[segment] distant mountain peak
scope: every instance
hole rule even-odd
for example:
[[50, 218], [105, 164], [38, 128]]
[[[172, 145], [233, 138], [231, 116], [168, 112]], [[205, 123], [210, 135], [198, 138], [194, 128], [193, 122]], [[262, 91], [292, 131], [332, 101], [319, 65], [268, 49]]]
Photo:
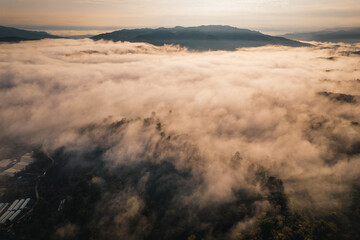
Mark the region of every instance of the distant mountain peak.
[[243, 47], [255, 47], [267, 45], [278, 45], [298, 47], [310, 45], [280, 37], [276, 37], [264, 34], [257, 31], [253, 31], [248, 29], [242, 29], [225, 25], [201, 25], [203, 26], [189, 27], [178, 26], [171, 28], [159, 28], [153, 29], [149, 28], [137, 29], [125, 29], [108, 33], [97, 35], [91, 38], [95, 40], [128, 41], [129, 42], [144, 42], [160, 46], [166, 44], [175, 44], [195, 50], [234, 50]]
[[343, 28], [327, 29], [319, 31], [307, 32], [289, 33], [281, 36], [291, 39], [306, 41], [330, 42], [335, 42], [335, 43], [339, 42], [350, 43], [356, 43], [360, 42], [360, 27], [357, 27], [353, 28]]
[[60, 38], [60, 37], [53, 35], [46, 33], [48, 32], [38, 31], [32, 31], [20, 29], [15, 28], [11, 27], [0, 26], [0, 42], [16, 42], [26, 40], [37, 40], [47, 38]]

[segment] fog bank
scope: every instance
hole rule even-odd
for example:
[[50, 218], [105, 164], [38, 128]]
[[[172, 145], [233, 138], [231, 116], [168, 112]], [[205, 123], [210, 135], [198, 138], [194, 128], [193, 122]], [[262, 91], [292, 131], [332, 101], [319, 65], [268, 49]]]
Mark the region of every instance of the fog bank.
[[[144, 206], [142, 191], [152, 185], [176, 182], [177, 190], [169, 206], [180, 209], [185, 206], [195, 209], [203, 209], [214, 204], [233, 202], [239, 192], [247, 196], [255, 196], [268, 193], [256, 179], [254, 169], [264, 168], [267, 173], [282, 179], [292, 208], [320, 211], [340, 208], [347, 204], [347, 196], [352, 183], [359, 181], [360, 163], [360, 67], [359, 46], [317, 44], [312, 48], [268, 47], [240, 49], [234, 52], [194, 52], [174, 46], [157, 47], [139, 43], [119, 43], [85, 40], [43, 40], [14, 44], [0, 44], [0, 154], [5, 156], [15, 144], [42, 145], [51, 152], [64, 145], [67, 150], [82, 151], [100, 146], [104, 151], [102, 158], [110, 172], [125, 166], [136, 168], [137, 164], [159, 164], [163, 166], [159, 172], [135, 172], [138, 179], [135, 187], [125, 185], [126, 191], [115, 195], [108, 194], [103, 200], [113, 205], [119, 214], [115, 224], [123, 237], [128, 218], [135, 218], [145, 228], [137, 230], [140, 235], [127, 235], [127, 239], [141, 239], [151, 228], [151, 219], [146, 219], [139, 213]], [[266, 200], [254, 202], [255, 215], [271, 208]], [[231, 234], [235, 235], [254, 220], [250, 218], [236, 225]], [[175, 173], [165, 181], [151, 179], [160, 172]], [[108, 220], [98, 217], [105, 227]], [[177, 172], [185, 172], [191, 175], [184, 177]], [[81, 158], [73, 160], [81, 164]]]

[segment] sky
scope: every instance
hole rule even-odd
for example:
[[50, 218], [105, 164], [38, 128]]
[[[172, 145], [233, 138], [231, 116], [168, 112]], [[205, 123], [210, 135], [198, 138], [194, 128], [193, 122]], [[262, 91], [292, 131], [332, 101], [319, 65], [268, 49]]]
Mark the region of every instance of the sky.
[[268, 32], [289, 32], [339, 27], [349, 27], [360, 26], [360, 0], [234, 0], [227, 0], [223, 1], [213, 0], [82, 0], [0, 0], [0, 25], [11, 26], [22, 26], [41, 29], [45, 28], [55, 30], [92, 30], [96, 29], [150, 27], [190, 26], [214, 24], [229, 25]]

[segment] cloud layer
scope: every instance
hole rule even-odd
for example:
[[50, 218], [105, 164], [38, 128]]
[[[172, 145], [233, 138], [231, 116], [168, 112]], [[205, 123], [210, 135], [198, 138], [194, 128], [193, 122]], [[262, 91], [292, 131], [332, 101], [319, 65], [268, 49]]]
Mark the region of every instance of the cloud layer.
[[[4, 155], [17, 143], [32, 145], [42, 145], [51, 150], [64, 146], [68, 149], [80, 151], [96, 146], [102, 146], [104, 150], [103, 158], [109, 170], [124, 166], [134, 167], [141, 163], [162, 165], [159, 173], [149, 171], [135, 174], [139, 177], [134, 188], [128, 188], [127, 193], [106, 196], [103, 200], [115, 206], [120, 217], [113, 221], [123, 236], [123, 228], [128, 228], [127, 218], [134, 218], [146, 228], [138, 231], [144, 234], [149, 231], [151, 219], [145, 219], [138, 214], [144, 206], [141, 192], [159, 181], [163, 184], [174, 181], [178, 187], [177, 199], [171, 202], [171, 206], [191, 206], [195, 209], [202, 209], [214, 204], [231, 202], [239, 191], [245, 191], [249, 195], [265, 194], [259, 183], [253, 181], [254, 177], [251, 169], [261, 167], [270, 174], [282, 179], [292, 207], [299, 209], [315, 209], [319, 211], [342, 207], [346, 202], [346, 195], [352, 183], [359, 180], [360, 162], [360, 103], [360, 57], [355, 53], [360, 46], [336, 45], [320, 45], [310, 48], [267, 47], [243, 49], [233, 52], [193, 52], [173, 46], [156, 47], [147, 44], [100, 42], [86, 40], [43, 40], [16, 44], [2, 44], [0, 50], [0, 141], [3, 146], [0, 153]], [[253, 207], [259, 212], [269, 209], [267, 201], [257, 201]], [[170, 174], [165, 182], [153, 177], [163, 171]], [[240, 231], [254, 220], [239, 223], [233, 231]], [[340, 93], [352, 97], [353, 101], [346, 101], [333, 93]], [[105, 227], [110, 220], [98, 217]], [[180, 172], [189, 172], [192, 177], [183, 177]]]

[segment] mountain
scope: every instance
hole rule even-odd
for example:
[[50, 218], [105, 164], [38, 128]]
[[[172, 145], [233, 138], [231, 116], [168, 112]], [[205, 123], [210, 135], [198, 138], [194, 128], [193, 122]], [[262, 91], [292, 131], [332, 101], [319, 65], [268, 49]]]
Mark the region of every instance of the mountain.
[[313, 32], [291, 33], [283, 35], [281, 36], [283, 37], [292, 39], [297, 40], [309, 41], [330, 42], [334, 42], [355, 43], [360, 42], [360, 27], [358, 28], [354, 28], [334, 29], [330, 29], [319, 31]]
[[296, 47], [307, 46], [311, 45], [280, 37], [276, 37], [260, 33], [260, 32], [243, 29], [227, 26], [218, 26], [212, 25], [210, 26], [188, 27], [162, 28], [152, 29], [148, 28], [127, 30], [127, 29], [102, 34], [92, 37], [93, 40], [108, 40], [117, 41], [140, 42], [144, 42], [160, 46], [166, 44], [174, 44], [196, 50], [235, 50], [236, 48], [247, 47], [255, 47], [267, 45], [279, 45]]
[[54, 39], [57, 38], [61, 38], [58, 36], [52, 35], [45, 32], [37, 31], [31, 31], [25, 30], [9, 27], [0, 26], [0, 42], [17, 42], [27, 40], [38, 40], [46, 38], [50, 38]]

